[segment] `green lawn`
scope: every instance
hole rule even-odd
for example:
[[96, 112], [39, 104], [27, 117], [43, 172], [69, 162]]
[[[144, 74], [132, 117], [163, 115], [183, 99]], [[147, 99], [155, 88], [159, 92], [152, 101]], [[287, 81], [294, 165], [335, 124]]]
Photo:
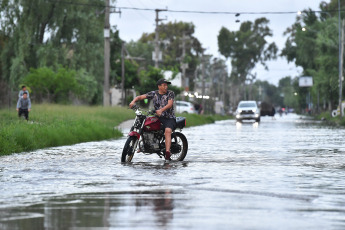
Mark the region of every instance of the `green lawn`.
[[[23, 152], [50, 147], [75, 144], [83, 142], [104, 140], [114, 138], [120, 138], [122, 134], [116, 127], [122, 122], [129, 119], [134, 119], [135, 115], [133, 111], [129, 109], [121, 107], [101, 107], [60, 105], [46, 104], [34, 105], [29, 115], [29, 123], [24, 119], [19, 119], [14, 108], [12, 110], [4, 109], [0, 110], [0, 155], [5, 155], [13, 153]], [[187, 119], [187, 127], [209, 123], [213, 123], [216, 120], [229, 119], [230, 117], [217, 115], [213, 116], [190, 114], [183, 114]]]

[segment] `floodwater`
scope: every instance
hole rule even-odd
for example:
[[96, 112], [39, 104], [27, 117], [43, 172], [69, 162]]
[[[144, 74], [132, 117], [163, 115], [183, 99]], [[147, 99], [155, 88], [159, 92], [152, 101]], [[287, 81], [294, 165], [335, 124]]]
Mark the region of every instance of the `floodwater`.
[[120, 164], [121, 151], [126, 139], [86, 143], [0, 157], [0, 230], [33, 229], [37, 230], [44, 229], [178, 229], [266, 229], [345, 229], [345, 130], [329, 126], [291, 114], [274, 119], [264, 116], [260, 124], [251, 122], [237, 123], [233, 120], [222, 121], [213, 124], [183, 129], [189, 143], [189, 150], [185, 161], [166, 163], [156, 155], [146, 156], [142, 154], [135, 155], [131, 164]]

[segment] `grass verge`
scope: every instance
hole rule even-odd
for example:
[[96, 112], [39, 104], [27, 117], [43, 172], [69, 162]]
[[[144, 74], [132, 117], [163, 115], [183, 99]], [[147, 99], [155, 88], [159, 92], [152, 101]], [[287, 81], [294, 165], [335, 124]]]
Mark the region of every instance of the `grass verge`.
[[[122, 133], [117, 129], [113, 129], [121, 123], [129, 119], [134, 119], [135, 115], [133, 111], [122, 107], [99, 107], [77, 106], [72, 106], [44, 104], [34, 105], [32, 110], [29, 115], [29, 123], [23, 119], [19, 119], [15, 110], [0, 110], [0, 155], [7, 155], [13, 153], [32, 151], [38, 149], [66, 145], [70, 145], [83, 142], [96, 141], [122, 137]], [[217, 115], [211, 116], [204, 116], [193, 114], [183, 114], [187, 119], [187, 127], [211, 123], [217, 120], [229, 119], [231, 117]]]
[[315, 117], [316, 119], [325, 121], [326, 124], [336, 126], [345, 126], [345, 117], [335, 116], [337, 117], [332, 117], [331, 113], [328, 111], [324, 112], [323, 112]]

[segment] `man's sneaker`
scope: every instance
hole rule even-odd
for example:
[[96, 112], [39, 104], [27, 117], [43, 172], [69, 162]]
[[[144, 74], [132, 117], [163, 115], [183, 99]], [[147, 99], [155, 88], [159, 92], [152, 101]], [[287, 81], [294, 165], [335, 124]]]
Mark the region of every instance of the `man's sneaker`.
[[171, 154], [170, 151], [166, 151], [165, 154], [165, 160], [171, 161], [173, 159], [170, 158]]

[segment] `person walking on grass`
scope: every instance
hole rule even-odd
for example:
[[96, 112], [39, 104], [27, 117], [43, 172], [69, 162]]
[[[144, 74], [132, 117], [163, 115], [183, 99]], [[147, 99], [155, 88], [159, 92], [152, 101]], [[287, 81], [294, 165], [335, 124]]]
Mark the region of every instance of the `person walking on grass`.
[[175, 96], [174, 92], [168, 89], [168, 85], [172, 84], [165, 79], [161, 79], [157, 81], [158, 90], [149, 92], [145, 94], [135, 97], [129, 105], [130, 109], [134, 106], [135, 102], [146, 99], [153, 99], [153, 104], [160, 121], [163, 125], [165, 131], [164, 136], [165, 134], [165, 160], [171, 160], [171, 154], [170, 150], [171, 144], [171, 135], [176, 126], [176, 119], [173, 104]]
[[19, 91], [18, 97], [21, 98], [22, 98], [24, 93], [26, 92], [27, 93], [27, 97], [29, 98], [29, 94], [28, 90], [27, 90], [25, 85], [23, 85], [22, 88], [23, 89]]
[[31, 101], [29, 97], [28, 99], [28, 94], [29, 93], [25, 92], [23, 93], [23, 97], [20, 97], [18, 100], [16, 109], [18, 112], [18, 116], [21, 117], [21, 115], [24, 115], [26, 120], [28, 121], [29, 117], [29, 113], [31, 110]]

